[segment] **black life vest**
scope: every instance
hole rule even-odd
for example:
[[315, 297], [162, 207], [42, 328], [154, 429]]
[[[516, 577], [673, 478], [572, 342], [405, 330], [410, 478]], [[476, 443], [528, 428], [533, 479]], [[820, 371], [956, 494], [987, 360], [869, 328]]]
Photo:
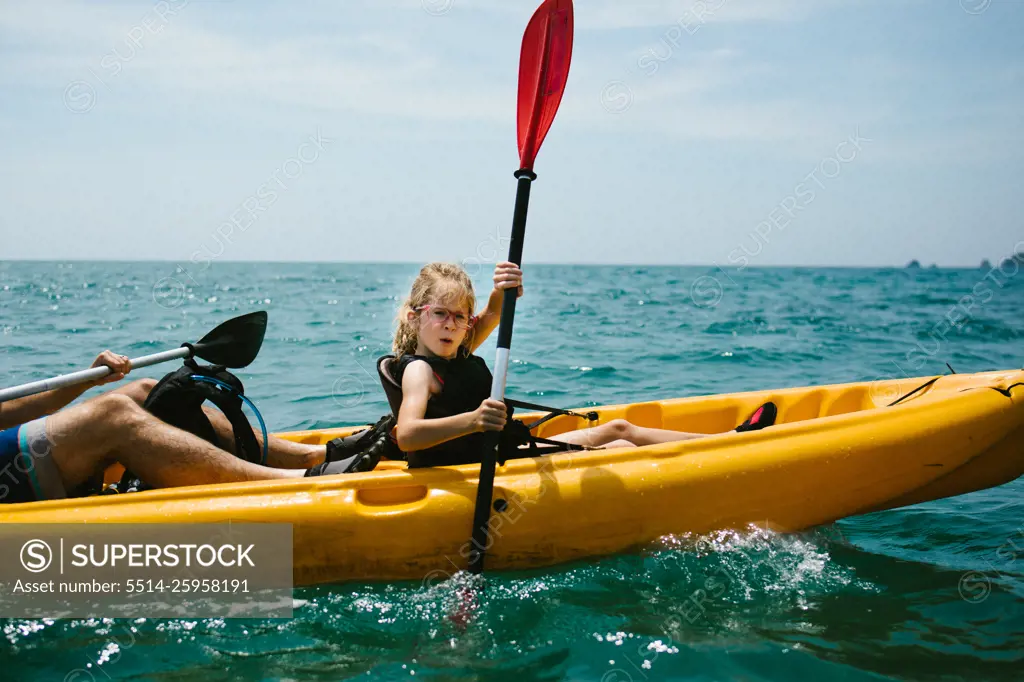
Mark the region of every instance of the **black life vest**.
[[192, 360], [186, 360], [182, 367], [164, 376], [151, 391], [143, 406], [151, 413], [165, 422], [194, 434], [223, 449], [228, 450], [225, 444], [221, 443], [210, 421], [202, 409], [204, 402], [209, 401], [221, 410], [232, 426], [234, 439], [234, 451], [238, 457], [257, 464], [265, 464], [265, 447], [261, 448], [250, 424], [242, 410], [244, 388], [241, 381], [222, 366], [209, 366], [201, 365]]
[[[164, 376], [149, 393], [143, 407], [164, 422], [198, 436], [220, 448], [225, 449], [201, 406], [208, 400], [221, 410], [232, 426], [236, 455], [248, 461], [261, 464], [265, 462], [267, 434], [264, 427], [264, 447], [261, 448], [247, 419], [242, 411], [243, 400], [249, 403], [263, 426], [262, 418], [251, 402], [244, 398], [244, 388], [241, 381], [222, 366], [205, 366], [188, 359], [182, 367]], [[120, 481], [104, 490], [105, 494], [133, 492], [151, 488], [130, 470], [126, 470]]]
[[[460, 348], [458, 355], [452, 360], [414, 355], [404, 355], [391, 365], [393, 377], [400, 387], [405, 370], [413, 361], [422, 360], [428, 363], [442, 386], [441, 392], [430, 397], [424, 417], [428, 419], [444, 418], [476, 410], [484, 400], [490, 397], [492, 375], [483, 359]], [[409, 468], [463, 464], [480, 462], [483, 452], [485, 433], [472, 433], [424, 450], [407, 453]]]

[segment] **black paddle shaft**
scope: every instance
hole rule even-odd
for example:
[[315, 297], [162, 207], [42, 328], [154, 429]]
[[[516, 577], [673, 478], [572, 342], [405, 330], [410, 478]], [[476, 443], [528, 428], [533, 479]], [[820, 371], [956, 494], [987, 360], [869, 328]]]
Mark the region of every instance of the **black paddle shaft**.
[[[538, 177], [532, 172], [524, 169], [516, 172], [518, 181], [509, 252], [508, 261], [521, 267], [528, 207], [532, 182]], [[515, 311], [518, 293], [516, 288], [505, 289], [498, 333], [497, 346], [501, 348], [510, 349], [512, 336]]]
[[[489, 525], [496, 461], [496, 454], [501, 432], [487, 432], [484, 442], [474, 516], [469, 562], [469, 572], [479, 574], [483, 571], [485, 554], [489, 544]], [[508, 261], [521, 267], [531, 183], [537, 176], [528, 169], [521, 169], [514, 174], [518, 181]], [[497, 342], [498, 349], [510, 349], [518, 293], [516, 288], [508, 288], [504, 292]], [[505, 371], [507, 367], [495, 367], [496, 371]], [[500, 382], [503, 388], [506, 380], [503, 375]]]

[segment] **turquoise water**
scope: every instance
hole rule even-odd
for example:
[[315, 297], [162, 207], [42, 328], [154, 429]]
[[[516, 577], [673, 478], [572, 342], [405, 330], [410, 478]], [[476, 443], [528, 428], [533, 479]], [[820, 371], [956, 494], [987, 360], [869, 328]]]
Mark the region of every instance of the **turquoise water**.
[[[762, 531], [670, 538], [636, 553], [524, 574], [490, 575], [471, 624], [460, 629], [448, 616], [460, 593], [453, 583], [354, 584], [295, 590], [300, 604], [293, 620], [4, 621], [0, 666], [4, 679], [289, 680], [293, 679], [592, 680], [611, 682], [826, 679], [1019, 680], [1024, 670], [1024, 480], [994, 490], [842, 521], [804, 534], [781, 536]], [[784, 269], [540, 266], [526, 268], [527, 293], [517, 311], [508, 393], [566, 407], [744, 390], [944, 373], [948, 361], [959, 373], [1024, 366], [1024, 274], [1011, 264], [1000, 270]], [[229, 316], [257, 309], [269, 310], [270, 326], [261, 357], [240, 375], [273, 430], [300, 429], [374, 420], [388, 410], [375, 378], [374, 359], [387, 350], [394, 309], [415, 275], [416, 266], [363, 264], [221, 264], [188, 274], [167, 263], [0, 263], [0, 387], [82, 367], [104, 346], [135, 356], [192, 341]], [[474, 273], [479, 287], [488, 285], [489, 270]], [[493, 338], [481, 354], [493, 358]], [[139, 374], [159, 376], [168, 366]]]

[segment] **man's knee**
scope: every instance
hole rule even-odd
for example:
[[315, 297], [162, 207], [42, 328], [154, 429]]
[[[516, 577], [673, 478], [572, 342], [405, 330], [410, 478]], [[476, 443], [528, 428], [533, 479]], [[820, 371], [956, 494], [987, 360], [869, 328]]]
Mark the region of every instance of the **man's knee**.
[[147, 413], [134, 398], [124, 393], [110, 392], [91, 401], [94, 409], [98, 412], [97, 417], [108, 425], [123, 428], [133, 426], [145, 420]]
[[114, 460], [113, 451], [122, 443], [145, 425], [147, 419], [153, 419], [132, 398], [122, 393], [110, 392], [78, 405], [62, 410], [47, 418], [47, 436], [52, 444], [56, 463], [64, 479], [66, 489], [71, 489]]
[[157, 380], [150, 378], [144, 378], [132, 382], [129, 384], [114, 391], [114, 393], [122, 394], [127, 396], [140, 406], [142, 406], [150, 393], [157, 384]]

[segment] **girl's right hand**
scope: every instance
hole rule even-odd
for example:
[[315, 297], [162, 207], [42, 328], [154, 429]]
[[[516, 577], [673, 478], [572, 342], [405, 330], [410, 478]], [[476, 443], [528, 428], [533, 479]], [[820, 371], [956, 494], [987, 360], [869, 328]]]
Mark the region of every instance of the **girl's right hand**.
[[495, 400], [488, 398], [483, 401], [478, 409], [473, 412], [472, 426], [474, 432], [491, 431], [500, 431], [504, 428], [506, 421], [506, 408], [504, 402]]
[[496, 265], [493, 278], [494, 286], [495, 290], [501, 291], [511, 288], [516, 288], [518, 297], [523, 296], [523, 274], [521, 269], [515, 263], [509, 262], [501, 262]]

